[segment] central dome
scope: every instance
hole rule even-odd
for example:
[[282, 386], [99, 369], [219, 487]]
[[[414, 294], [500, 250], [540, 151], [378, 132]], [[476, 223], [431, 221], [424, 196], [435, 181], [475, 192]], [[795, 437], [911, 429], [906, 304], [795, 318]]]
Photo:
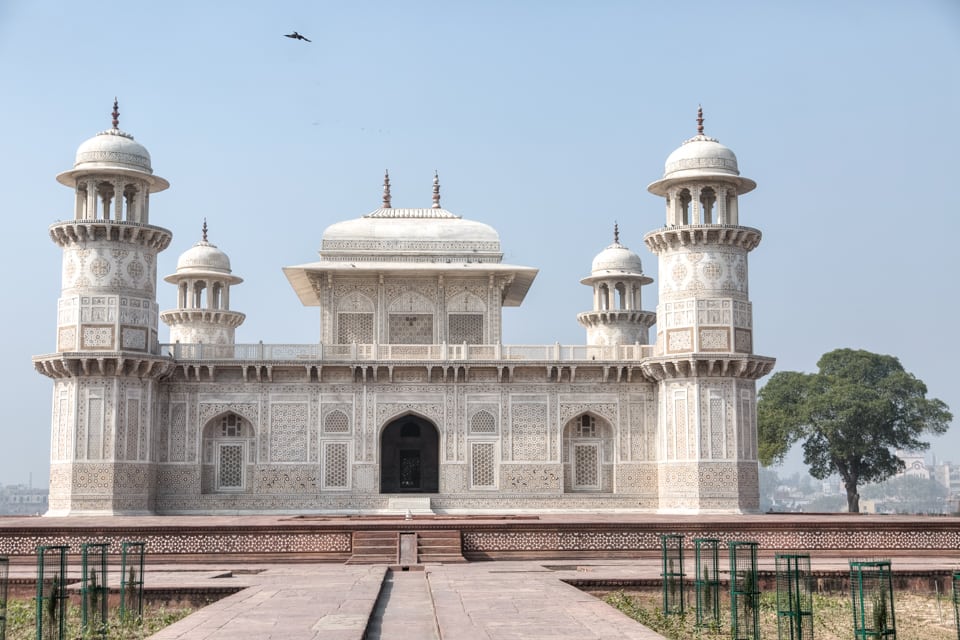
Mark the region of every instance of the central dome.
[[320, 255], [325, 260], [346, 260], [363, 262], [393, 260], [400, 256], [407, 260], [422, 261], [458, 261], [497, 262], [502, 258], [498, 233], [491, 227], [482, 223], [464, 219], [442, 208], [380, 208], [360, 218], [337, 223], [330, 226], [323, 232]]

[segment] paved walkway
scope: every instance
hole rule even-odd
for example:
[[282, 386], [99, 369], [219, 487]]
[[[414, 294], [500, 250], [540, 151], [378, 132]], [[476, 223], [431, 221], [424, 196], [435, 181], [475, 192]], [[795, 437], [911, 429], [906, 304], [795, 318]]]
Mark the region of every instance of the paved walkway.
[[364, 640], [387, 640], [406, 637], [428, 640], [440, 640], [436, 613], [426, 572], [420, 571], [390, 571], [384, 581], [380, 596], [364, 636]]
[[[242, 590], [206, 607], [150, 637], [156, 640], [360, 640], [382, 638], [393, 640], [566, 640], [651, 640], [663, 638], [590, 595], [572, 586], [565, 581], [659, 579], [660, 559], [647, 557], [633, 560], [601, 560], [498, 561], [426, 566], [423, 571], [391, 572], [385, 565], [301, 564], [259, 565], [148, 565], [145, 579], [146, 589], [231, 587]], [[960, 555], [947, 556], [919, 556], [894, 558], [894, 571], [956, 570]], [[845, 558], [812, 558], [812, 570], [844, 571], [849, 567]], [[11, 566], [11, 577], [35, 577], [35, 569], [27, 565]], [[773, 571], [773, 558], [760, 558], [759, 569]]]
[[[595, 598], [561, 581], [565, 578], [589, 575], [575, 569], [553, 571], [536, 562], [486, 562], [448, 565], [428, 565], [423, 572], [389, 572], [386, 566], [332, 565], [275, 565], [258, 574], [214, 579], [216, 586], [248, 586], [244, 590], [212, 604], [150, 637], [154, 640], [338, 640], [374, 638], [429, 640], [539, 640], [573, 638], [584, 640], [655, 640], [659, 636]], [[145, 576], [148, 584], [158, 585], [179, 579], [180, 585], [201, 586], [182, 572], [166, 572], [159, 567]], [[607, 567], [620, 575], [628, 567], [622, 564]], [[382, 607], [378, 613], [378, 594]]]

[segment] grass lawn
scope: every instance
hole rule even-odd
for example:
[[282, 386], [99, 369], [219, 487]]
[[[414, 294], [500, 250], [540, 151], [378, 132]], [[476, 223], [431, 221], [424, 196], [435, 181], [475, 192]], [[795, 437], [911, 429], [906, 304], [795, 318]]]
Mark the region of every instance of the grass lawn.
[[[594, 594], [632, 618], [672, 640], [727, 640], [731, 637], [729, 599], [721, 603], [722, 626], [718, 631], [699, 630], [695, 628], [696, 610], [689, 606], [684, 616], [664, 616], [662, 610], [662, 596], [660, 591], [590, 591]], [[952, 600], [949, 595], [938, 598], [934, 595], [898, 592], [894, 596], [894, 610], [898, 640], [956, 640], [957, 636]], [[852, 608], [849, 594], [813, 595], [813, 637], [817, 640], [848, 640], [854, 637]], [[778, 638], [775, 594], [761, 594], [759, 617], [761, 638]]]
[[[145, 605], [142, 623], [133, 622], [119, 623], [119, 609], [111, 609], [108, 614], [109, 624], [106, 637], [111, 640], [125, 640], [145, 638], [192, 613], [192, 608], [178, 608], [152, 607]], [[36, 640], [36, 607], [34, 599], [10, 599], [7, 604], [6, 640]], [[69, 602], [68, 607], [65, 638], [71, 640], [83, 638], [100, 638], [104, 636], [89, 633], [85, 635], [81, 630], [81, 613], [79, 605]], [[51, 634], [45, 630], [44, 638], [57, 638], [55, 628]]]

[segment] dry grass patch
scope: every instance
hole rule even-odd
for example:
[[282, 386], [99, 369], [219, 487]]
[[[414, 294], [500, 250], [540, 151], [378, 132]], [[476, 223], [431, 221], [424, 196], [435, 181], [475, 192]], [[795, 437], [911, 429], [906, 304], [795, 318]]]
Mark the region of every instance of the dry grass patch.
[[[664, 616], [662, 609], [662, 595], [659, 590], [607, 591], [591, 590], [592, 593], [617, 609], [671, 640], [728, 640], [730, 636], [729, 600], [725, 599], [721, 605], [722, 627], [716, 631], [695, 629], [695, 609], [688, 606], [685, 616]], [[957, 634], [951, 598], [940, 595], [939, 599], [934, 595], [898, 592], [893, 596], [898, 640], [956, 640]], [[854, 636], [852, 607], [849, 594], [813, 594], [814, 639], [819, 640], [848, 640]], [[761, 594], [760, 609], [760, 638], [777, 638], [777, 616], [775, 594]]]
[[[187, 607], [170, 608], [145, 604], [142, 623], [131, 621], [122, 623], [118, 620], [120, 612], [116, 609], [110, 609], [108, 628], [106, 638], [110, 640], [126, 640], [147, 638], [149, 636], [192, 613], [194, 609]], [[12, 599], [8, 601], [7, 616], [6, 640], [36, 640], [36, 605], [34, 599]], [[80, 607], [73, 603], [68, 603], [65, 638], [72, 640], [104, 637], [97, 634], [82, 632]], [[45, 633], [45, 638], [57, 638], [56, 633], [50, 634]]]

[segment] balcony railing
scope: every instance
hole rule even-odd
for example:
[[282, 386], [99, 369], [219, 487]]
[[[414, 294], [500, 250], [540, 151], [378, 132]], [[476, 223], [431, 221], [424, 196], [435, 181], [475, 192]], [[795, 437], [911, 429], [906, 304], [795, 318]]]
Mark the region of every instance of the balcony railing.
[[375, 361], [563, 361], [567, 362], [588, 361], [621, 361], [638, 360], [653, 356], [653, 346], [636, 344], [609, 346], [571, 345], [527, 345], [435, 344], [424, 345], [406, 344], [246, 344], [220, 345], [175, 343], [161, 345], [161, 353], [177, 360], [224, 361]]

